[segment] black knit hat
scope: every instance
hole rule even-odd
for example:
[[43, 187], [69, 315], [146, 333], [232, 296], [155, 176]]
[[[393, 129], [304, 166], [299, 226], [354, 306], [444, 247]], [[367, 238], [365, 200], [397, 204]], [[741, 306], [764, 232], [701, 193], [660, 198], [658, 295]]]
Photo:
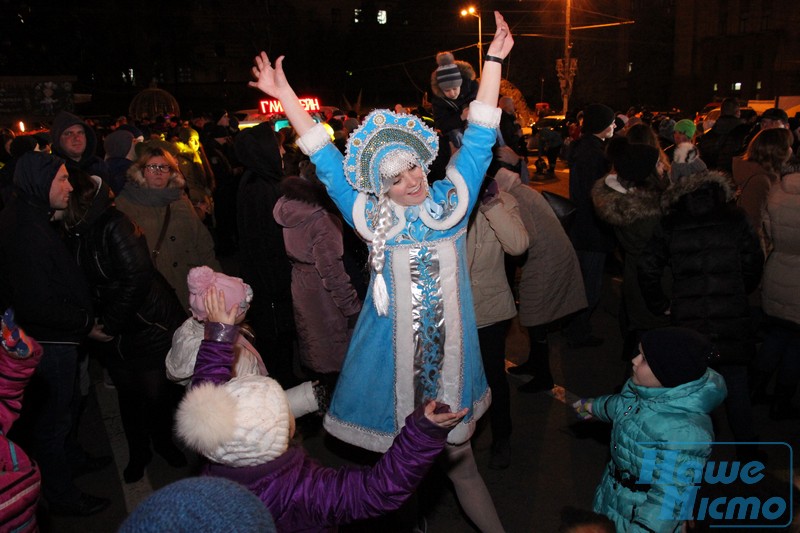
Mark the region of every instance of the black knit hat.
[[591, 104], [584, 111], [582, 130], [591, 134], [596, 134], [602, 132], [612, 124], [615, 120], [615, 113], [611, 108], [602, 104]]
[[442, 52], [437, 54], [436, 61], [439, 66], [436, 70], [436, 79], [439, 86], [442, 90], [454, 89], [462, 86], [462, 78], [461, 73], [458, 67], [454, 62], [454, 57], [452, 53], [448, 52]]
[[654, 170], [660, 155], [659, 149], [649, 145], [629, 143], [625, 140], [625, 144], [611, 156], [614, 167], [620, 180], [633, 186], [641, 184]]
[[648, 331], [643, 334], [641, 340], [642, 352], [653, 374], [664, 387], [672, 388], [698, 379], [703, 376], [708, 366], [708, 362], [713, 353], [713, 346], [704, 336], [693, 330], [677, 327], [670, 327]]

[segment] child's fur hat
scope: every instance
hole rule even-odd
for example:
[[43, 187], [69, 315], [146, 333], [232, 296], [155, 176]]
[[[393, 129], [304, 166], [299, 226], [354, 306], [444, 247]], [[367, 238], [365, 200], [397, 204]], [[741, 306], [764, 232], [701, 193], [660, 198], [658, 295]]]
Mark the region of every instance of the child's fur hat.
[[253, 466], [268, 462], [282, 455], [288, 448], [293, 422], [285, 392], [275, 380], [264, 376], [245, 376], [235, 378], [222, 385], [206, 383], [197, 386], [188, 391], [181, 403], [176, 414], [177, 434], [189, 447], [214, 462], [233, 467]]

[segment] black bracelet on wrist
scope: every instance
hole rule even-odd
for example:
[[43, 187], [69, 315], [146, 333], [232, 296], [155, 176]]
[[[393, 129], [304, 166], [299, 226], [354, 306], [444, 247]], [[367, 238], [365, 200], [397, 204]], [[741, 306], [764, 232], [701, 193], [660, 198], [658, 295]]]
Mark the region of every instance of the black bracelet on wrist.
[[502, 64], [503, 63], [503, 59], [499, 57], [490, 55], [484, 55], [485, 61], [489, 61], [498, 63]]

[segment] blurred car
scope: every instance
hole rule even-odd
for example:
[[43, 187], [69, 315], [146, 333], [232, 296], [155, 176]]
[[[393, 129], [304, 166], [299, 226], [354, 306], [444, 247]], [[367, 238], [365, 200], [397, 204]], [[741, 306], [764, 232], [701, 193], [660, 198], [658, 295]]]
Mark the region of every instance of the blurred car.
[[[699, 122], [696, 122], [699, 132], [709, 131], [718, 119], [721, 113], [721, 108], [718, 107], [711, 110], [701, 118], [698, 117]], [[740, 118], [748, 123], [753, 122], [757, 117], [757, 112], [753, 109], [749, 107], [740, 107]]]
[[539, 129], [544, 128], [551, 128], [560, 133], [562, 137], [566, 137], [568, 128], [566, 117], [562, 114], [556, 114], [554, 115], [548, 115], [540, 118], [533, 124], [526, 128], [522, 128], [523, 134], [526, 140], [529, 152], [538, 152], [538, 136], [535, 132]]

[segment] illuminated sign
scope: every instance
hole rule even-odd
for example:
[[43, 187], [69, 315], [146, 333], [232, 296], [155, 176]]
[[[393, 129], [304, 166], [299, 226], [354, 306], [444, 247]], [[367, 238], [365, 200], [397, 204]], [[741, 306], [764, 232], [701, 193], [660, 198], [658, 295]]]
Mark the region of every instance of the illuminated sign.
[[[266, 114], [283, 113], [284, 111], [280, 101], [267, 99], [259, 101], [259, 109], [262, 114]], [[299, 101], [302, 107], [308, 112], [320, 110], [319, 98], [300, 98]]]

